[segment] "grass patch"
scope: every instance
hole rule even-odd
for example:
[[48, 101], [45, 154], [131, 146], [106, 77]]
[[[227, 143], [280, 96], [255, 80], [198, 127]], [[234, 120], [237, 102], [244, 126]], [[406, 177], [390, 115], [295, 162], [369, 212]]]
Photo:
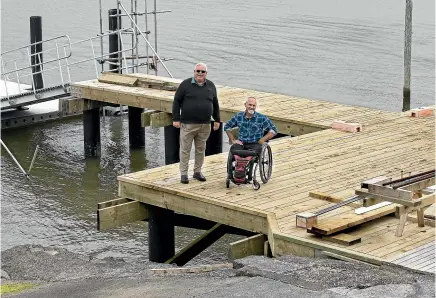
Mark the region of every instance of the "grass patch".
[[27, 283], [11, 283], [7, 284], [4, 284], [0, 286], [0, 294], [12, 293], [16, 293], [33, 287], [37, 286], [37, 284]]

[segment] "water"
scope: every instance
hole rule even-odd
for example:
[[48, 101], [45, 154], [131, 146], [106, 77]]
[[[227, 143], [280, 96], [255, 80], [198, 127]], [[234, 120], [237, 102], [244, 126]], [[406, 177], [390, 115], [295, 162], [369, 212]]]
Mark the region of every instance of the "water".
[[[195, 2], [178, 1], [158, 1], [158, 9], [172, 9], [171, 13], [158, 15], [158, 51], [161, 56], [176, 58], [166, 64], [176, 78], [184, 78], [191, 75], [194, 64], [200, 60], [209, 65], [209, 76], [215, 83], [393, 111], [400, 111], [402, 106], [404, 23], [404, 3], [392, 0], [302, 1], [226, 1], [222, 0]], [[127, 117], [101, 119], [102, 139], [102, 157], [98, 159], [83, 159], [82, 119], [72, 119], [4, 132], [2, 138], [23, 165], [28, 168], [35, 146], [40, 144], [40, 151], [32, 173], [34, 178], [31, 183], [27, 182], [9, 157], [2, 150], [1, 165], [1, 250], [28, 243], [63, 247], [76, 252], [104, 256], [121, 256], [130, 260], [147, 259], [147, 223], [137, 223], [104, 232], [96, 231], [96, 203], [117, 198], [116, 176], [124, 173], [163, 165], [163, 129], [146, 129], [146, 149], [131, 151], [128, 147]], [[28, 44], [29, 16], [41, 14], [43, 21], [43, 39], [68, 33], [73, 41], [93, 36], [99, 31], [98, 1], [3, 0], [2, 5], [2, 51]], [[435, 95], [434, 46], [435, 9], [433, 0], [414, 1], [412, 61], [412, 108], [434, 104]], [[239, 238], [227, 235], [193, 262], [213, 262], [226, 260], [227, 243]], [[180, 249], [202, 232], [177, 227], [176, 232], [176, 249]], [[75, 80], [89, 79], [89, 71], [79, 71]], [[115, 0], [112, 4], [105, 3], [104, 13], [115, 6]], [[87, 55], [78, 48], [77, 55]]]

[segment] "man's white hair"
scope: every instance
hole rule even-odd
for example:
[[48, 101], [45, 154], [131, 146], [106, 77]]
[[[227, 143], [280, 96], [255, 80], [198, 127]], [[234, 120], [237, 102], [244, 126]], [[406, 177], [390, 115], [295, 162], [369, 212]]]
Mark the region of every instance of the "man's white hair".
[[208, 69], [207, 66], [205, 63], [197, 63], [194, 68], [194, 72], [196, 70], [197, 66], [203, 66], [207, 72]]
[[244, 105], [248, 103], [248, 99], [252, 98], [255, 99], [257, 108], [259, 107], [259, 101], [256, 97], [252, 96], [249, 96], [249, 98], [248, 96], [244, 102]]

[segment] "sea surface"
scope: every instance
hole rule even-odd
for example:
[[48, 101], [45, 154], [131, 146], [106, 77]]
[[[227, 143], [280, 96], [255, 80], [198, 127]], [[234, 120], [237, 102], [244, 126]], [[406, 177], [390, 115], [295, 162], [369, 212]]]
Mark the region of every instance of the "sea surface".
[[[161, 57], [175, 58], [165, 63], [174, 77], [182, 79], [191, 76], [194, 65], [198, 62], [207, 63], [209, 70], [208, 78], [220, 85], [226, 85], [392, 111], [401, 111], [402, 103], [405, 1], [389, 0], [332, 0], [328, 1], [314, 0], [228, 1], [222, 0], [176, 1], [157, 1], [157, 10], [172, 10], [167, 13], [157, 14], [157, 34], [158, 52]], [[130, 150], [128, 144], [128, 122], [125, 116], [101, 118], [102, 158], [83, 158], [83, 121], [79, 118], [53, 122], [2, 132], [1, 138], [27, 170], [36, 145], [41, 146], [29, 183], [5, 151], [1, 151], [1, 251], [23, 243], [67, 248], [72, 251], [100, 257], [112, 256], [134, 261], [148, 259], [147, 223], [136, 223], [104, 232], [96, 231], [96, 203], [117, 198], [116, 176], [126, 173], [164, 165], [163, 130], [146, 128], [146, 147], [142, 150]], [[50, 0], [3, 0], [1, 4], [1, 52], [27, 45], [29, 41], [29, 16], [42, 16], [44, 39], [67, 34], [73, 43], [99, 34], [99, 2], [95, 0], [56, 1]], [[417, 107], [435, 104], [435, 2], [431, 0], [414, 1], [413, 15], [411, 105]], [[240, 238], [230, 235], [223, 238], [191, 262], [196, 263], [220, 262], [227, 259], [228, 243]], [[180, 249], [202, 232], [176, 227], [176, 249]], [[72, 80], [77, 81], [95, 78], [94, 66], [82, 64], [74, 69]], [[74, 58], [86, 59], [92, 55], [92, 49], [80, 43], [72, 49]], [[107, 30], [107, 9], [116, 8], [116, 1], [103, 1], [103, 31]], [[154, 18], [148, 15], [151, 45], [155, 43]], [[123, 27], [130, 27], [129, 21], [123, 17]], [[140, 17], [139, 26], [145, 28], [144, 17]], [[144, 10], [144, 1], [138, 1], [139, 10]], [[153, 1], [148, 1], [148, 11], [153, 10]], [[166, 76], [165, 70], [160, 66], [158, 74]], [[130, 10], [130, 1], [123, 1], [124, 5]], [[140, 39], [140, 46], [145, 47], [145, 41]]]

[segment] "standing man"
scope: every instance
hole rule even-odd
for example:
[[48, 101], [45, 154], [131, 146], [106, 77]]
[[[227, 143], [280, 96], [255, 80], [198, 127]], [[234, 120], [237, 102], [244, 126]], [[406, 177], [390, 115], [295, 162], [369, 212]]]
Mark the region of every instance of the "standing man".
[[[276, 127], [268, 117], [256, 111], [257, 103], [256, 98], [252, 97], [248, 97], [245, 106], [245, 110], [237, 113], [224, 125], [224, 130], [228, 136], [232, 145], [230, 151], [245, 149], [248, 150], [253, 150], [260, 154], [262, 148], [262, 144], [275, 136], [278, 132]], [[239, 135], [237, 140], [230, 130], [237, 127], [239, 128]]]
[[220, 114], [216, 88], [213, 82], [206, 79], [207, 75], [207, 66], [201, 62], [195, 65], [193, 77], [186, 79], [180, 84], [175, 94], [172, 110], [173, 127], [180, 128], [180, 165], [181, 183], [185, 184], [189, 183], [188, 174], [188, 170], [190, 153], [193, 140], [195, 145], [195, 161], [193, 178], [202, 181], [207, 181], [201, 171], [204, 161], [206, 143], [211, 131], [211, 118], [213, 115], [214, 124], [212, 129], [216, 130], [220, 128]]

